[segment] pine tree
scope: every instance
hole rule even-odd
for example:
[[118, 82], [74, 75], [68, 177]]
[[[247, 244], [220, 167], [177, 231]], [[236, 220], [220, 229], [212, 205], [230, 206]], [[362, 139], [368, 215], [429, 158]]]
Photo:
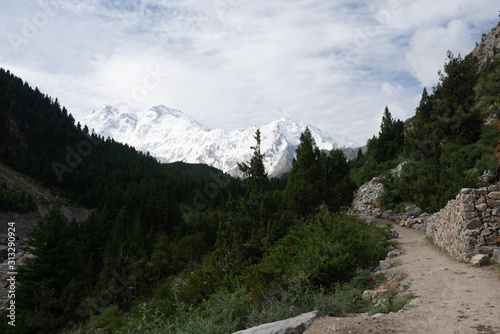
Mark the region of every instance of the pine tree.
[[368, 155], [380, 163], [394, 159], [402, 150], [404, 142], [404, 124], [402, 121], [393, 119], [393, 118], [387, 106], [386, 105], [383, 115], [378, 138], [374, 136], [368, 143]]
[[320, 158], [321, 176], [317, 183], [324, 202], [331, 211], [338, 211], [350, 205], [354, 198], [354, 193], [356, 186], [350, 177], [350, 166], [345, 156], [342, 151], [337, 149], [338, 150], [333, 150], [328, 154], [322, 151]]
[[[77, 243], [77, 237], [76, 226], [67, 221], [60, 211], [52, 209], [40, 222], [29, 238], [30, 253], [34, 255], [34, 258], [26, 260], [26, 264], [19, 269], [19, 281], [23, 283], [18, 288], [18, 297], [20, 313], [20, 317], [33, 332], [40, 330], [48, 332], [54, 331], [68, 321], [67, 314], [71, 312], [67, 307], [69, 301], [63, 299], [65, 289], [72, 279], [79, 277], [80, 265]], [[82, 289], [76, 289], [82, 293]]]
[[422, 122], [428, 122], [430, 119], [432, 115], [433, 106], [432, 105], [432, 100], [427, 91], [425, 87], [424, 87], [419, 105], [416, 109], [416, 114]]
[[256, 145], [251, 147], [254, 153], [249, 163], [239, 163], [238, 165], [244, 176], [247, 194], [238, 200], [229, 200], [226, 206], [227, 215], [220, 225], [216, 248], [218, 257], [230, 258], [229, 265], [234, 273], [239, 273], [243, 268], [259, 261], [268, 248], [280, 234], [277, 230], [280, 214], [279, 209], [281, 197], [269, 189], [270, 183], [264, 165], [264, 155], [261, 151], [261, 133], [259, 129], [255, 132]]
[[260, 193], [264, 191], [267, 187], [269, 183], [268, 175], [267, 175], [264, 164], [264, 158], [265, 154], [261, 153], [261, 134], [260, 129], [257, 129], [254, 137], [256, 141], [256, 145], [251, 147], [254, 151], [253, 155], [250, 161], [249, 165], [245, 163], [238, 163], [239, 170], [242, 172], [245, 179], [249, 187], [252, 191], [256, 191]]
[[318, 190], [315, 185], [319, 178], [319, 162], [320, 152], [310, 131], [307, 127], [300, 137], [300, 143], [296, 151], [296, 157], [292, 162], [292, 169], [289, 175], [284, 195], [288, 210], [300, 217], [304, 217], [313, 214], [317, 211], [320, 202]]
[[300, 137], [301, 141], [296, 151], [297, 156], [292, 163], [292, 170], [290, 173], [284, 195], [287, 208], [298, 217], [309, 217], [317, 213], [323, 203], [332, 211], [337, 211], [351, 202], [353, 198], [353, 193], [355, 186], [350, 177], [350, 168], [344, 155], [341, 150], [334, 150], [328, 153], [320, 151], [315, 142], [309, 129], [307, 127]]

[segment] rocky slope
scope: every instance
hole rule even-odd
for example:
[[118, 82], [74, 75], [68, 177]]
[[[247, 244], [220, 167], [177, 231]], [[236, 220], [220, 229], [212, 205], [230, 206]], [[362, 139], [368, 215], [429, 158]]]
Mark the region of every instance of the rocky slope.
[[500, 21], [497, 26], [491, 30], [488, 34], [483, 34], [480, 42], [472, 52], [472, 54], [478, 58], [481, 64], [485, 63], [488, 57], [492, 59], [500, 57]]
[[16, 265], [20, 265], [30, 256], [25, 250], [27, 246], [29, 234], [36, 226], [39, 220], [45, 216], [51, 208], [58, 208], [65, 215], [68, 220], [74, 219], [78, 222], [82, 222], [87, 219], [93, 210], [91, 209], [69, 205], [67, 200], [61, 198], [24, 175], [17, 172], [4, 164], [0, 163], [0, 180], [8, 190], [18, 192], [23, 192], [32, 196], [38, 203], [37, 210], [30, 212], [0, 212], [0, 311], [5, 308], [7, 301], [7, 278], [11, 276], [6, 274], [10, 271], [7, 260], [8, 256], [8, 232], [9, 222], [13, 222], [15, 230], [15, 257]]

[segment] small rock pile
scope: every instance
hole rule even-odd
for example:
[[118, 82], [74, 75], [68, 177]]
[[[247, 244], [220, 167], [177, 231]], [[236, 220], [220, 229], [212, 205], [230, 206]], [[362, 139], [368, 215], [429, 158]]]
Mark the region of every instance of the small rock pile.
[[386, 282], [372, 290], [367, 290], [363, 292], [363, 296], [370, 301], [375, 306], [381, 306], [387, 302], [387, 293], [394, 290], [399, 295], [406, 295], [410, 282], [407, 278], [407, 275], [402, 273], [390, 273], [387, 271], [397, 265], [397, 261], [396, 258], [404, 252], [400, 249], [392, 249], [387, 255], [386, 259], [380, 261], [380, 265], [376, 268], [372, 274], [373, 278], [382, 277], [386, 279]]
[[[418, 209], [411, 211], [399, 219], [399, 226], [408, 228], [412, 228], [417, 230], [421, 230], [425, 232], [427, 228], [428, 222], [433, 220], [435, 217], [435, 215], [424, 212]], [[419, 210], [419, 213], [415, 214]]]
[[378, 198], [383, 191], [383, 185], [377, 176], [370, 181], [362, 185], [358, 190], [355, 195], [352, 207], [353, 210], [359, 212], [369, 213], [373, 214], [376, 208], [380, 213], [380, 209], [377, 208], [378, 202]]
[[[383, 211], [379, 208], [380, 204], [378, 198], [383, 191], [383, 185], [379, 177], [376, 177], [364, 184], [359, 188], [355, 195], [351, 209], [351, 213], [358, 213], [360, 212], [367, 215], [372, 215], [377, 218], [381, 218], [391, 220], [397, 222], [400, 226], [425, 231], [427, 226], [427, 221], [433, 218], [433, 216], [422, 211], [421, 209], [413, 207], [409, 207], [405, 213], [395, 213], [390, 210]], [[402, 164], [392, 171], [396, 176], [401, 171]]]

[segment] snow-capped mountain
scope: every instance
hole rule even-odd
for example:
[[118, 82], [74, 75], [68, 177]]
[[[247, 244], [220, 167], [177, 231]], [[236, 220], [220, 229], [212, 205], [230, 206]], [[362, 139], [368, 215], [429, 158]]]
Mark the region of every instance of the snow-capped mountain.
[[270, 176], [291, 165], [295, 151], [300, 142], [300, 135], [308, 126], [319, 148], [323, 150], [331, 150], [337, 148], [356, 147], [356, 144], [343, 135], [325, 132], [316, 127], [303, 122], [287, 118], [283, 118], [259, 127], [253, 126], [240, 130], [211, 129], [201, 124], [191, 117], [186, 115], [179, 111], [159, 105], [138, 113], [126, 113], [110, 106], [94, 112], [81, 121], [90, 128], [106, 138], [110, 137], [117, 141], [128, 144], [143, 152], [148, 152], [162, 162], [170, 162], [181, 161], [189, 163], [203, 163], [217, 168], [234, 176], [241, 176], [236, 163], [249, 161], [254, 151], [250, 147], [255, 145], [254, 135], [258, 127], [261, 132], [261, 149], [265, 154], [265, 166]]

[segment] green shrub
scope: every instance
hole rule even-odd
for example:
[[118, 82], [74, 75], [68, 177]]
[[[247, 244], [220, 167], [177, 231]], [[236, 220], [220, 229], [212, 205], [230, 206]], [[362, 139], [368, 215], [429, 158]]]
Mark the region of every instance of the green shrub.
[[322, 314], [333, 316], [345, 316], [351, 313], [359, 313], [367, 311], [370, 306], [370, 302], [365, 298], [363, 296], [363, 292], [368, 289], [373, 285], [373, 281], [370, 275], [370, 270], [358, 268], [354, 277], [349, 283], [337, 283], [334, 288], [333, 292], [316, 301], [317, 309], [321, 310]]
[[358, 268], [368, 268], [376, 266], [379, 260], [385, 257], [387, 251], [389, 230], [375, 225], [358, 222], [353, 217], [333, 215], [326, 211], [322, 211], [310, 224], [302, 224], [292, 229], [290, 233], [279, 242], [260, 263], [251, 267], [243, 277], [243, 281], [247, 284], [249, 290], [254, 292], [254, 296], [262, 292], [270, 291], [273, 286], [280, 286], [286, 289], [293, 285], [310, 286], [313, 290], [322, 287], [328, 289], [338, 282], [347, 282], [355, 276]]
[[100, 314], [92, 317], [89, 321], [87, 327], [95, 330], [101, 328], [107, 328], [113, 331], [119, 328], [122, 324], [122, 317], [121, 319], [122, 313], [118, 306], [113, 304], [103, 309]]
[[414, 297], [410, 295], [403, 296], [399, 296], [395, 290], [390, 290], [382, 297], [383, 301], [381, 305], [377, 306], [370, 310], [369, 314], [386, 313], [391, 313], [391, 312], [395, 313], [399, 311]]
[[165, 315], [161, 313], [158, 309], [153, 309], [145, 303], [137, 307], [132, 313], [128, 315], [126, 321], [125, 319], [126, 325], [116, 332], [122, 334], [128, 334], [143, 333], [147, 334], [162, 333], [164, 332], [166, 321]]
[[243, 289], [239, 289], [234, 292], [219, 291], [203, 302], [197, 308], [193, 308], [185, 311], [181, 311], [167, 318], [158, 308], [154, 309], [148, 304], [141, 305], [136, 311], [135, 316], [129, 318], [127, 325], [122, 328], [118, 333], [137, 333], [154, 334], [158, 333], [185, 334], [193, 334], [197, 333], [210, 334], [225, 334], [234, 332], [245, 328], [251, 311], [250, 299], [247, 293]]

